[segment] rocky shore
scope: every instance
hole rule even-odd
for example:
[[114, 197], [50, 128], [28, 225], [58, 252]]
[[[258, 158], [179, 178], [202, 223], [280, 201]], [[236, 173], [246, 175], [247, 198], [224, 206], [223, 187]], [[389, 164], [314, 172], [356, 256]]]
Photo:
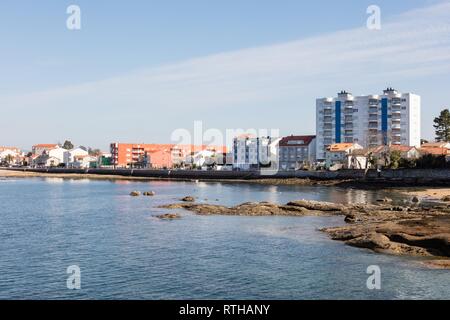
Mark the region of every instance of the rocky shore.
[[450, 205], [446, 204], [423, 205], [419, 203], [412, 202], [401, 206], [392, 205], [385, 200], [376, 205], [360, 204], [352, 204], [346, 205], [323, 202], [300, 200], [281, 205], [267, 202], [254, 203], [250, 202], [231, 207], [200, 203], [178, 203], [160, 206], [160, 208], [173, 209], [185, 209], [200, 215], [266, 216], [344, 216], [347, 224], [343, 226], [321, 229], [334, 240], [342, 241], [351, 246], [371, 249], [376, 252], [399, 255], [418, 256], [431, 258], [424, 260], [427, 265], [438, 268], [450, 268]]

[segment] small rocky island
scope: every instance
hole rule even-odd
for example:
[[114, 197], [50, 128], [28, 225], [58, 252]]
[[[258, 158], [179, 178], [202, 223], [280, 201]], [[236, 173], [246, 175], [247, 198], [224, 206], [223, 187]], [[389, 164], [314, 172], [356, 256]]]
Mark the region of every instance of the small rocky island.
[[366, 248], [382, 253], [427, 257], [426, 264], [430, 266], [442, 268], [450, 268], [450, 205], [437, 203], [433, 205], [424, 205], [414, 202], [400, 206], [391, 205], [389, 201], [381, 201], [378, 205], [364, 204], [351, 204], [347, 205], [315, 201], [299, 200], [282, 205], [266, 202], [249, 202], [231, 207], [201, 203], [185, 202], [160, 206], [160, 208], [173, 209], [186, 209], [198, 215], [266, 216], [344, 216], [347, 224], [343, 226], [321, 229], [334, 240], [342, 241], [351, 246]]

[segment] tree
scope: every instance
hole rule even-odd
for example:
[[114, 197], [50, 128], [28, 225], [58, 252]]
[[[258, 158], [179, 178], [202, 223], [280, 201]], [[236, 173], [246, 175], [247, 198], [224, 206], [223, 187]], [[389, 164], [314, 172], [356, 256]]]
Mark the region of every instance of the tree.
[[63, 145], [62, 148], [69, 150], [73, 149], [74, 147], [74, 145], [70, 142], [72, 141], [66, 140]]
[[440, 116], [434, 119], [434, 123], [435, 123], [434, 127], [436, 130], [436, 141], [439, 142], [445, 141], [444, 142], [450, 141], [450, 113], [449, 109], [445, 109], [441, 111]]
[[8, 154], [7, 156], [6, 154], [5, 161], [7, 164], [11, 164], [14, 160], [14, 157], [10, 154]]
[[94, 149], [90, 147], [88, 149], [88, 154], [92, 156], [100, 156], [102, 154], [100, 149]]
[[390, 153], [390, 168], [393, 169], [398, 169], [399, 167], [400, 162], [402, 157], [400, 151], [395, 150]]

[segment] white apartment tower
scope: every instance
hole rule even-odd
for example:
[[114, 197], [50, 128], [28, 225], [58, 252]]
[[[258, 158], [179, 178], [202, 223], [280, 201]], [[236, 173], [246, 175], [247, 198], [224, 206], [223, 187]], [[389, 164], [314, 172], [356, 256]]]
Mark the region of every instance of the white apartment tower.
[[392, 88], [385, 89], [382, 95], [355, 96], [345, 91], [341, 91], [336, 98], [322, 98], [316, 100], [316, 131], [317, 139], [316, 143], [317, 151], [316, 158], [324, 161], [326, 148], [333, 143], [357, 143], [364, 147], [372, 147], [380, 145], [395, 145], [420, 146], [421, 133], [420, 128], [421, 100], [420, 96], [410, 93], [400, 93]]

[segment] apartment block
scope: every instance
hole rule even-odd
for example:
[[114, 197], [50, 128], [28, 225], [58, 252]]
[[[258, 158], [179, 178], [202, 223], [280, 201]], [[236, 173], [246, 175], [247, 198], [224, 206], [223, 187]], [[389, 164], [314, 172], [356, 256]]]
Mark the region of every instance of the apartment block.
[[185, 162], [186, 158], [196, 152], [204, 150], [208, 150], [220, 153], [226, 152], [226, 147], [222, 146], [216, 146], [202, 145], [198, 146], [194, 145], [158, 144], [145, 144], [119, 143], [115, 142], [110, 144], [111, 160], [111, 165], [118, 167], [148, 167], [160, 169], [163, 168], [172, 168], [176, 166], [181, 165]]
[[316, 100], [316, 134], [317, 138], [316, 145], [317, 151], [316, 156], [318, 160], [325, 160], [326, 151], [329, 146], [336, 143], [357, 143], [364, 147], [374, 147], [380, 145], [403, 145], [419, 147], [421, 135], [420, 123], [421, 119], [421, 97], [412, 93], [401, 93], [392, 88], [388, 88], [379, 95], [353, 96], [350, 92], [342, 91], [334, 98], [322, 98]]
[[233, 168], [241, 170], [258, 169], [264, 166], [270, 165], [275, 157], [277, 161], [278, 144], [281, 139], [280, 138], [266, 137], [255, 137], [251, 135], [242, 135], [233, 139]]
[[311, 164], [315, 162], [316, 146], [316, 136], [296, 136], [292, 135], [290, 136], [284, 137], [280, 140], [279, 145], [279, 166], [280, 170], [295, 170], [302, 169], [306, 165]]

